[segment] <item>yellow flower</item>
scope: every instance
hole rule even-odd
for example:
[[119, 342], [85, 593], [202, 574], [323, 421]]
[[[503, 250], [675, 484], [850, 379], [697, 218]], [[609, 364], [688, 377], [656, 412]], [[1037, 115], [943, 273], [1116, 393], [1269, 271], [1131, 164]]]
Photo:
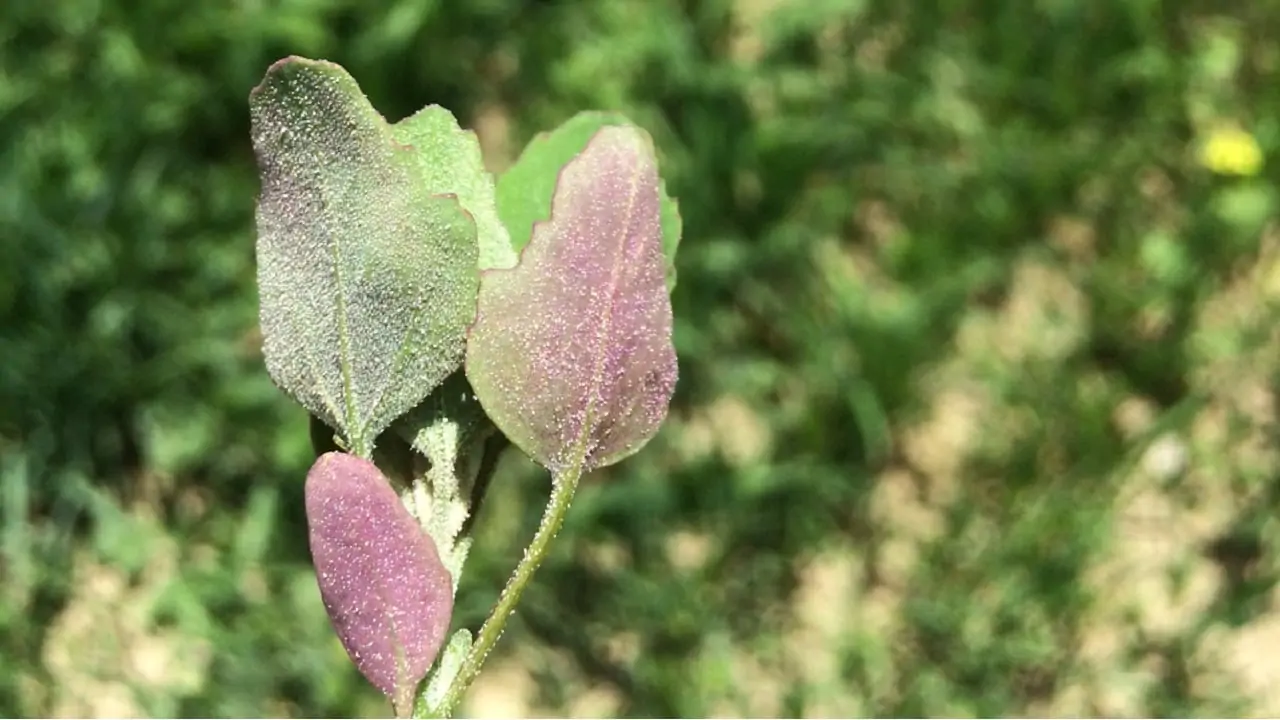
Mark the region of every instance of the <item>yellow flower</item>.
[[1256, 175], [1260, 171], [1263, 160], [1262, 151], [1254, 137], [1246, 131], [1236, 126], [1224, 125], [1212, 130], [1200, 149], [1200, 163], [1212, 172], [1223, 175], [1250, 176]]

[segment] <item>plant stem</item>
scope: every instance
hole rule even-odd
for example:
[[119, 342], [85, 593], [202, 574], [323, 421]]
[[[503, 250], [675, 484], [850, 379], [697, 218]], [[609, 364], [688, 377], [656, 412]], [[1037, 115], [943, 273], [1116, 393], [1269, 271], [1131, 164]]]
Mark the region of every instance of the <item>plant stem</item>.
[[462, 666], [437, 710], [437, 717], [449, 717], [478, 673], [484, 661], [500, 637], [508, 620], [535, 571], [547, 556], [551, 542], [562, 526], [581, 475], [581, 465], [577, 464], [552, 477], [552, 490], [537, 531], [512, 575], [503, 589], [493, 610], [483, 625]]
[[511, 445], [509, 439], [495, 429], [483, 443], [480, 462], [475, 474], [471, 489], [469, 508], [469, 514], [463, 525], [461, 533], [469, 537], [486, 495], [491, 481], [496, 472], [499, 460], [504, 450]]

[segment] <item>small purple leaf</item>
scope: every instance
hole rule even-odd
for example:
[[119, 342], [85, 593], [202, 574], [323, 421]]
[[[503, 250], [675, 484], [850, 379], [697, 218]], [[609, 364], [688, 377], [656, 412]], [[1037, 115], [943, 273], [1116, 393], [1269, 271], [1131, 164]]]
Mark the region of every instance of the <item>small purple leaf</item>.
[[411, 711], [416, 688], [429, 670], [445, 640], [453, 609], [452, 579], [440, 560], [434, 542], [424, 533], [375, 464], [354, 455], [330, 451], [317, 459], [307, 475], [305, 497], [311, 548], [322, 598], [340, 641], [362, 674], [391, 699], [400, 717]]
[[481, 278], [477, 318], [467, 338], [466, 373], [485, 411], [514, 444], [555, 474], [568, 470], [584, 472], [616, 462], [636, 452], [655, 434], [666, 415], [677, 377], [677, 362], [672, 340], [672, 309], [664, 278], [659, 174], [651, 142], [641, 129], [629, 126], [606, 126], [597, 131], [582, 152], [561, 169], [548, 221], [536, 223], [516, 269], [484, 271]]

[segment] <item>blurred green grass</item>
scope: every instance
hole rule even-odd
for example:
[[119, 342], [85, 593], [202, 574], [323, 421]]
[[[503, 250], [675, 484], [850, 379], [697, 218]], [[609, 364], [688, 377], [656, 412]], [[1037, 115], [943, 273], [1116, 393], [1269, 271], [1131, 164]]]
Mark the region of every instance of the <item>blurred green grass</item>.
[[[12, 1], [0, 8], [0, 715], [373, 716], [386, 708], [355, 672], [327, 626], [308, 563], [300, 489], [310, 453], [304, 415], [271, 386], [258, 355], [252, 257], [255, 172], [248, 140], [247, 94], [272, 60], [295, 53], [342, 62], [391, 120], [439, 102], [480, 132], [492, 168], [501, 169], [532, 134], [587, 108], [623, 110], [653, 133], [685, 222], [675, 303], [681, 378], [670, 423], [644, 452], [589, 479], [557, 545], [470, 699], [470, 713], [614, 716], [1280, 714], [1280, 635], [1276, 315], [1280, 284], [1274, 167], [1243, 177], [1217, 176], [1199, 164], [1200, 148], [1223, 122], [1249, 130], [1267, 159], [1280, 146], [1280, 6], [1276, 2], [1160, 3], [1151, 0], [909, 3], [880, 0], [599, 0], [595, 2], [282, 0], [222, 4]], [[478, 625], [532, 530], [549, 484], [527, 461], [505, 458], [458, 601], [457, 623]]]

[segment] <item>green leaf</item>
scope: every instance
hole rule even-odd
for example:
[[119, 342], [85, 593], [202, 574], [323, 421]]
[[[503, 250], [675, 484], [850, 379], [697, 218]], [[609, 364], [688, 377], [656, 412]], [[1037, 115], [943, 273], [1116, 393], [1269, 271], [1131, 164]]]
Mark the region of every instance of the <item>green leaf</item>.
[[560, 172], [550, 221], [538, 223], [516, 269], [487, 271], [482, 275], [477, 317], [467, 340], [466, 374], [485, 412], [514, 444], [557, 476], [571, 476], [619, 461], [635, 452], [655, 434], [666, 415], [677, 377], [670, 298], [665, 286], [660, 217], [661, 195], [656, 160], [649, 137], [635, 127], [610, 126], [599, 129], [583, 151]]
[[[553, 131], [535, 136], [526, 147], [516, 162], [500, 176], [497, 185], [497, 211], [508, 229], [514, 249], [521, 251], [531, 239], [534, 224], [550, 218], [552, 198], [559, 174], [564, 166], [581, 152], [600, 129], [607, 126], [635, 127], [625, 116], [617, 113], [591, 111], [577, 114]], [[665, 260], [666, 289], [672, 290], [677, 282], [674, 261], [682, 233], [682, 222], [677, 202], [667, 194], [664, 183], [659, 179], [659, 194], [661, 202], [662, 249]]]
[[458, 674], [473, 643], [472, 634], [464, 628], [455, 632], [442, 653], [435, 672], [429, 679], [425, 688], [419, 697], [414, 717], [429, 717], [433, 711], [438, 710], [450, 686]]
[[462, 129], [452, 114], [443, 107], [431, 105], [394, 125], [392, 131], [396, 138], [415, 149], [415, 154], [428, 193], [454, 193], [462, 206], [474, 219], [478, 235], [480, 268], [511, 268], [517, 263], [517, 256], [507, 231], [497, 213], [493, 177], [484, 169], [480, 145], [473, 131]]
[[479, 270], [475, 223], [454, 196], [432, 194], [416, 150], [401, 143], [343, 68], [328, 62], [289, 58], [274, 64], [250, 97], [253, 142], [263, 183], [257, 210], [257, 250], [260, 315], [266, 364], [274, 381], [305, 408], [344, 436], [352, 453], [370, 458], [376, 436], [398, 417], [413, 408], [460, 365], [467, 327], [474, 315]]

